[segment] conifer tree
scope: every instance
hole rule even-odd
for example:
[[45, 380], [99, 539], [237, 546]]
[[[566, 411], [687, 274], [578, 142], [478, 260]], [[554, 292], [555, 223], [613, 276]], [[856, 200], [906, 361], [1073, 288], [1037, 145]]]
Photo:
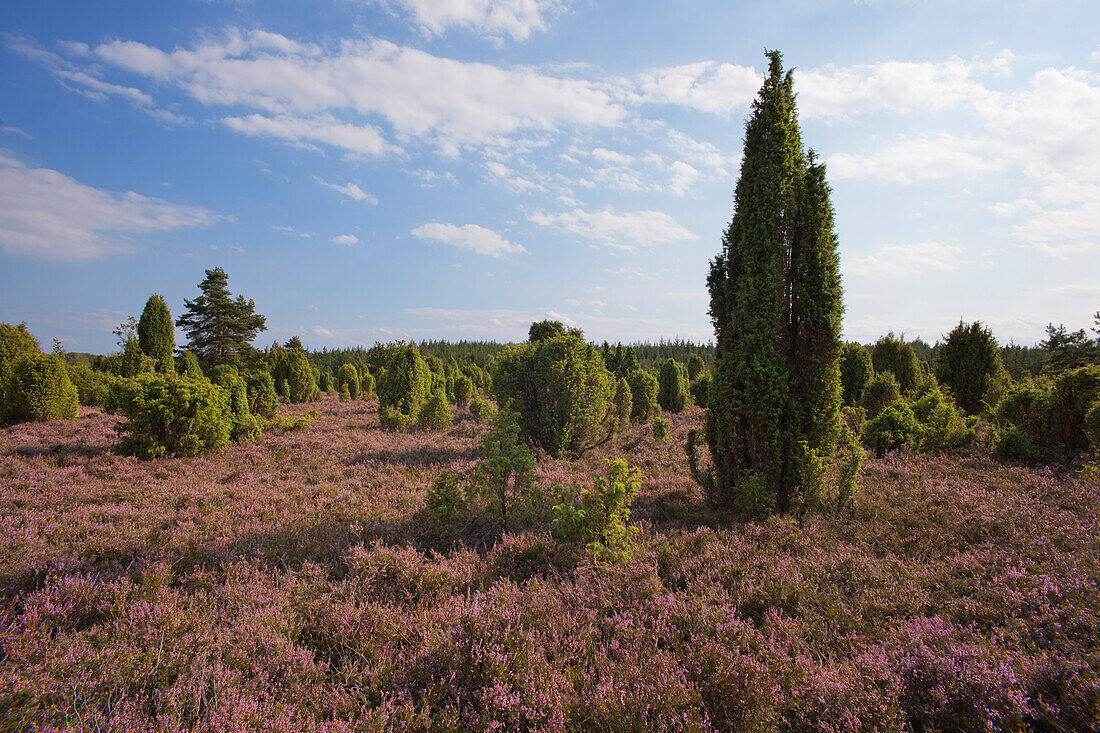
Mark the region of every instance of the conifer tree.
[[173, 320], [163, 296], [155, 294], [148, 299], [137, 325], [138, 342], [143, 353], [154, 359], [156, 372], [174, 372], [173, 352], [175, 347]]
[[735, 190], [735, 211], [718, 256], [712, 261], [708, 281], [711, 299], [710, 312], [717, 339], [706, 431], [714, 469], [704, 476], [694, 460], [695, 435], [688, 436], [688, 452], [694, 475], [706, 487], [711, 501], [751, 513], [800, 511], [803, 493], [821, 476], [820, 465], [833, 456], [839, 428], [840, 391], [837, 361], [842, 302], [832, 209], [823, 165], [803, 150], [790, 71], [783, 72], [780, 52], [771, 51], [768, 75], [753, 105], [753, 114], [747, 125], [741, 174]]
[[1001, 378], [1004, 371], [999, 347], [990, 330], [983, 327], [980, 322], [965, 324], [961, 321], [949, 334], [937, 358], [935, 374], [938, 381], [949, 387], [959, 407], [969, 414], [978, 414], [982, 408], [982, 400], [994, 380]]
[[227, 286], [228, 278], [224, 270], [220, 267], [206, 271], [206, 277], [199, 286], [202, 294], [193, 301], [185, 299], [186, 313], [177, 319], [176, 325], [185, 328], [189, 342], [187, 347], [207, 366], [238, 363], [241, 356], [251, 349], [250, 344], [259, 332], [266, 330], [265, 317], [254, 313], [255, 305], [253, 300], [245, 301], [242, 295], [233, 300]]

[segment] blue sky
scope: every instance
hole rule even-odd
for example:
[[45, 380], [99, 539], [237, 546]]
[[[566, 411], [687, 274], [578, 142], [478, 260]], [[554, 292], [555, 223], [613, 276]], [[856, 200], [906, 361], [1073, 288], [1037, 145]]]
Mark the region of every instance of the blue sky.
[[549, 317], [580, 326], [592, 340], [712, 339], [704, 275], [731, 215], [745, 120], [766, 64], [764, 49], [778, 48], [795, 74], [804, 141], [828, 163], [844, 277], [846, 338], [868, 342], [890, 330], [934, 342], [960, 320], [981, 320], [1002, 342], [1035, 343], [1048, 323], [1087, 326], [1100, 301], [1100, 6], [1093, 0], [849, 0], [649, 3], [548, 0], [324, 0], [313, 2], [44, 2], [5, 6], [0, 32], [0, 321], [25, 322], [46, 346], [56, 336], [72, 351], [108, 352], [114, 348], [112, 329], [159, 291], [178, 317], [208, 268], [224, 267], [232, 292], [253, 299], [269, 325], [258, 346], [297, 335], [314, 348], [422, 338], [521, 340], [530, 321]]

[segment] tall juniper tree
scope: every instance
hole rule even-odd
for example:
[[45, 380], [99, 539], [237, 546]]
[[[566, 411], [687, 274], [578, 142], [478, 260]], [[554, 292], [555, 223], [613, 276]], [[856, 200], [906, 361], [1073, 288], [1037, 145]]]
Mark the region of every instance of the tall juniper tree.
[[157, 372], [175, 372], [173, 357], [175, 343], [174, 329], [171, 314], [163, 297], [155, 293], [147, 301], [137, 326], [138, 342], [143, 353], [154, 359]]
[[258, 333], [266, 329], [265, 317], [254, 313], [255, 305], [253, 300], [245, 301], [243, 295], [233, 299], [227, 287], [228, 277], [224, 270], [220, 267], [206, 271], [206, 277], [199, 286], [202, 294], [193, 301], [185, 299], [186, 313], [177, 319], [176, 325], [185, 329], [189, 341], [188, 348], [208, 367], [220, 364], [235, 364], [251, 349], [250, 345]]
[[771, 51], [768, 75], [753, 105], [753, 115], [747, 124], [741, 174], [735, 190], [735, 212], [708, 276], [710, 315], [716, 332], [717, 346], [709, 397], [706, 436], [712, 460], [712, 470], [699, 472], [694, 452], [696, 436], [689, 436], [688, 447], [693, 474], [704, 485], [712, 502], [751, 513], [800, 511], [805, 493], [820, 479], [822, 465], [833, 455], [840, 427], [839, 336], [843, 307], [833, 215], [824, 167], [811, 151], [803, 151], [791, 72], [783, 72], [780, 52]]

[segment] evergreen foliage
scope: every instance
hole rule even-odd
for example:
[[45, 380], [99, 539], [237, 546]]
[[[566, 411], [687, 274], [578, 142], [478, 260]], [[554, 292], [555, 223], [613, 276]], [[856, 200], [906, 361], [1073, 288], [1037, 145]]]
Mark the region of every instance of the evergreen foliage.
[[184, 350], [179, 357], [179, 362], [176, 366], [176, 372], [189, 378], [196, 379], [201, 379], [203, 376], [203, 372], [198, 360], [194, 353], [189, 350]]
[[1100, 362], [1100, 343], [1094, 341], [1087, 336], [1085, 329], [1069, 332], [1063, 324], [1056, 328], [1050, 323], [1046, 328], [1047, 338], [1039, 344], [1048, 356], [1045, 371], [1052, 374], [1056, 374], [1083, 366]]
[[249, 399], [245, 380], [240, 375], [236, 368], [230, 365], [224, 364], [213, 367], [210, 377], [211, 382], [225, 390], [229, 395], [228, 417], [230, 421], [230, 437], [237, 442], [244, 442], [258, 438], [262, 430], [259, 420], [254, 416], [250, 408]]
[[233, 299], [227, 287], [228, 278], [224, 270], [220, 267], [206, 271], [206, 276], [198, 288], [203, 293], [194, 300], [185, 300], [186, 312], [177, 319], [176, 325], [185, 329], [188, 340], [187, 348], [195, 354], [201, 362], [209, 366], [226, 363], [236, 364], [252, 351], [251, 343], [259, 332], [266, 330], [265, 317], [254, 313], [255, 305], [253, 300], [244, 301], [243, 295]]
[[130, 379], [119, 379], [113, 382], [109, 410], [121, 414], [129, 420], [116, 428], [121, 435], [120, 450], [143, 458], [157, 458], [173, 456], [192, 456], [204, 451], [218, 449], [228, 444], [233, 424], [230, 413], [230, 394], [206, 379], [193, 379], [172, 374], [145, 373]]
[[689, 382], [694, 382], [706, 369], [706, 365], [702, 357], [696, 353], [692, 353], [689, 358], [687, 365], [688, 375]]
[[291, 403], [305, 403], [320, 399], [320, 392], [316, 385], [314, 372], [305, 353], [298, 350], [289, 350], [286, 357], [287, 368], [286, 377], [286, 388], [288, 399]]
[[374, 399], [376, 395], [375, 379], [369, 371], [363, 371], [360, 387], [360, 397], [365, 400]]
[[261, 416], [268, 419], [274, 418], [277, 412], [278, 400], [274, 386], [274, 382], [270, 372], [262, 368], [258, 368], [249, 371], [244, 376], [250, 411], [253, 415]]
[[478, 487], [483, 498], [488, 499], [493, 510], [499, 511], [502, 525], [507, 528], [510, 512], [531, 498], [535, 466], [530, 449], [520, 441], [520, 420], [516, 413], [503, 409], [498, 414], [491, 429], [483, 436], [483, 456], [476, 465], [474, 483]]
[[358, 398], [360, 394], [360, 382], [359, 375], [354, 365], [350, 363], [345, 363], [339, 369], [337, 373], [337, 381], [338, 389], [342, 395], [346, 387], [349, 400], [353, 400]]
[[461, 409], [467, 409], [474, 394], [474, 385], [472, 380], [464, 374], [461, 374], [454, 379], [454, 392], [456, 405]]
[[632, 422], [639, 424], [648, 423], [659, 414], [660, 408], [657, 399], [659, 388], [658, 380], [651, 372], [640, 370], [633, 370], [627, 377], [633, 400], [631, 416]]
[[[1038, 379], [1015, 385], [997, 407], [994, 417], [994, 425], [1000, 430], [1000, 442], [1007, 441], [1018, 444], [1012, 449], [998, 444], [995, 454], [1021, 460], [1031, 462], [1060, 460], [1080, 454], [1088, 449], [1093, 440], [1090, 434], [1089, 417], [1100, 403], [1100, 365], [1089, 365], [1060, 373], [1054, 380]], [[1025, 437], [1031, 449], [1021, 450]]]
[[864, 427], [862, 439], [864, 445], [873, 450], [879, 458], [887, 452], [916, 444], [919, 426], [911, 408], [905, 400], [897, 400], [886, 407]]
[[[103, 407], [106, 403], [109, 391], [110, 376], [103, 372], [94, 370], [84, 363], [68, 364], [68, 371], [70, 379], [77, 390], [80, 404], [97, 407]], [[0, 404], [2, 404], [2, 395], [0, 395]]]
[[888, 371], [875, 374], [865, 386], [861, 398], [861, 405], [866, 411], [868, 418], [874, 418], [885, 408], [902, 397], [898, 381], [892, 372]]
[[429, 511], [439, 524], [444, 527], [448, 527], [467, 510], [467, 504], [458, 477], [445, 469], [433, 481], [426, 493], [426, 504]]
[[920, 372], [919, 361], [912, 346], [897, 338], [891, 332], [877, 341], [872, 349], [871, 356], [873, 368], [876, 375], [887, 371], [892, 373], [896, 378], [902, 393], [907, 393], [916, 386]]
[[2, 385], [3, 397], [3, 421], [7, 423], [64, 419], [76, 419], [79, 401], [77, 389], [71, 382], [68, 370], [63, 360], [59, 356], [36, 353], [25, 353], [14, 363]]
[[711, 382], [711, 374], [703, 372], [690, 384], [690, 390], [693, 402], [700, 407], [707, 408], [709, 405], [709, 393]]
[[842, 398], [844, 406], [852, 406], [860, 404], [864, 387], [874, 376], [874, 371], [870, 354], [862, 344], [848, 342], [842, 345], [840, 353], [840, 375], [842, 387]]
[[625, 378], [619, 378], [613, 398], [614, 412], [613, 417], [616, 431], [620, 431], [628, 427], [631, 421], [631, 415], [633, 407], [633, 401], [628, 382]]
[[753, 116], [747, 124], [740, 179], [735, 190], [735, 213], [723, 240], [722, 252], [712, 261], [708, 281], [711, 300], [710, 313], [718, 341], [710, 391], [707, 436], [714, 468], [706, 475], [695, 473], [713, 503], [732, 506], [753, 514], [774, 509], [781, 513], [798, 512], [804, 492], [818, 472], [807, 469], [833, 458], [840, 424], [839, 335], [843, 307], [833, 215], [824, 168], [812, 152], [804, 153], [795, 107], [792, 74], [782, 70], [781, 54], [772, 50], [768, 75], [753, 105]]
[[690, 396], [688, 392], [687, 377], [686, 371], [681, 364], [672, 359], [668, 359], [662, 366], [659, 377], [659, 383], [658, 402], [663, 410], [675, 413], [679, 413], [690, 404]]
[[421, 410], [431, 393], [432, 375], [414, 344], [403, 344], [395, 351], [386, 367], [385, 379], [379, 389], [380, 410], [395, 411], [407, 419], [402, 420], [396, 415], [389, 415], [388, 427], [406, 427], [418, 417]]
[[640, 469], [629, 467], [624, 459], [608, 460], [605, 476], [595, 476], [592, 489], [581, 490], [578, 504], [564, 503], [553, 506], [553, 525], [555, 533], [568, 541], [585, 543], [588, 549], [600, 560], [612, 562], [623, 562], [628, 559], [637, 533], [637, 527], [627, 527], [631, 505], [640, 487]]
[[545, 320], [545, 321], [532, 323], [529, 329], [529, 333], [528, 342], [535, 343], [558, 337], [564, 336], [566, 332], [564, 325], [558, 321]]
[[114, 362], [117, 375], [126, 378], [130, 378], [142, 373], [155, 372], [155, 360], [144, 353], [137, 338], [131, 336], [126, 341], [119, 359]]
[[441, 430], [453, 426], [453, 418], [449, 403], [443, 391], [437, 390], [428, 398], [417, 417], [417, 421], [421, 428], [428, 430]]
[[937, 356], [935, 374], [939, 382], [949, 388], [958, 406], [968, 414], [977, 414], [983, 409], [983, 398], [998, 379], [1003, 379], [1004, 369], [1000, 356], [1000, 350], [991, 332], [978, 322], [965, 324], [960, 320], [959, 324], [951, 331]]
[[541, 340], [508, 347], [496, 358], [492, 375], [493, 389], [498, 404], [518, 411], [521, 436], [532, 446], [544, 450], [555, 457], [578, 456], [609, 439], [612, 433], [610, 403], [615, 386], [612, 375], [608, 372], [598, 350], [585, 342], [578, 331]]
[[137, 325], [137, 334], [141, 351], [154, 360], [154, 369], [159, 372], [175, 371], [173, 356], [175, 345], [174, 327], [170, 311], [163, 297], [155, 293], [147, 301]]
[[22, 357], [41, 353], [41, 349], [38, 341], [28, 330], [25, 323], [21, 323], [17, 326], [13, 326], [7, 323], [0, 323], [0, 388], [11, 373], [14, 366]]

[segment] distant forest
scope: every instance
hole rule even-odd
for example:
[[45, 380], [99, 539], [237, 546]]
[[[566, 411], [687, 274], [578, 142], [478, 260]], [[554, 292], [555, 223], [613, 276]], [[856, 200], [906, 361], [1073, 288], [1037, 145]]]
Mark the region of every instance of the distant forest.
[[[618, 346], [633, 348], [640, 367], [655, 373], [667, 359], [672, 358], [685, 365], [692, 354], [698, 354], [711, 368], [715, 350], [714, 343], [698, 344], [683, 340], [662, 340], [655, 342], [607, 345], [613, 350]], [[416, 344], [424, 357], [435, 356], [445, 361], [453, 357], [456, 361], [473, 363], [487, 370], [491, 361], [507, 344], [494, 341], [467, 341], [425, 340]], [[306, 351], [312, 365], [335, 374], [343, 363], [359, 363], [383, 365], [393, 348], [393, 344], [377, 344], [368, 348], [361, 347], [313, 351]], [[1015, 381], [1040, 374], [1049, 357], [1049, 352], [1038, 345], [1022, 346], [1011, 343], [1000, 348], [1003, 365]], [[918, 358], [931, 367], [942, 345], [942, 341], [931, 346], [919, 338], [909, 342]], [[70, 364], [79, 363], [93, 365], [98, 355], [81, 352], [66, 352], [65, 357]], [[864, 344], [869, 350], [873, 344]]]

